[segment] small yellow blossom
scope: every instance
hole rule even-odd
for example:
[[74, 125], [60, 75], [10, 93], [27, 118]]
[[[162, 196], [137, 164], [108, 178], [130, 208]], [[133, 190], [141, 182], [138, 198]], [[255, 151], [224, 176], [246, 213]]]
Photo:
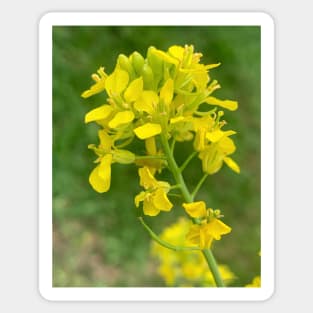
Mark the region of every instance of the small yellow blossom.
[[[215, 282], [212, 274], [202, 254], [198, 251], [173, 251], [161, 246], [157, 242], [152, 242], [151, 249], [151, 253], [159, 262], [158, 271], [159, 275], [163, 278], [167, 286], [192, 287], [216, 287]], [[160, 235], [161, 239], [172, 243], [178, 246], [182, 246], [186, 245], [186, 235], [188, 232], [191, 222], [186, 219], [181, 217], [174, 223], [164, 229]], [[218, 265], [219, 271], [226, 285], [229, 285], [236, 277], [226, 265]]]
[[89, 97], [99, 93], [105, 90], [105, 82], [108, 75], [104, 72], [104, 68], [102, 67], [100, 67], [97, 72], [97, 74], [92, 74], [92, 78], [95, 82], [95, 84], [90, 87], [91, 88], [83, 92], [81, 96], [84, 98], [88, 98]]
[[157, 181], [150, 171], [148, 167], [144, 167], [139, 169], [140, 185], [145, 188], [146, 191], [140, 192], [135, 198], [135, 203], [136, 207], [139, 207], [139, 203], [143, 201], [143, 211], [145, 215], [154, 216], [158, 215], [162, 211], [170, 211], [173, 205], [169, 200], [166, 193], [170, 190], [170, 186], [167, 182], [163, 181]]
[[99, 156], [95, 162], [100, 164], [94, 168], [89, 177], [89, 181], [94, 190], [100, 193], [106, 192], [110, 189], [111, 177], [111, 164], [115, 162], [123, 164], [129, 164], [135, 162], [135, 155], [131, 152], [127, 150], [117, 149], [114, 146], [114, 137], [110, 136], [103, 130], [99, 130], [98, 135], [100, 140], [100, 144], [96, 147], [95, 145], [89, 145], [89, 148], [93, 150]]
[[257, 276], [253, 278], [252, 282], [244, 286], [250, 288], [252, 287], [255, 288], [257, 287], [261, 287], [261, 277], [259, 276]]
[[194, 218], [202, 219], [200, 224], [191, 225], [189, 232], [186, 236], [186, 238], [190, 243], [200, 247], [201, 249], [210, 248], [214, 239], [216, 240], [220, 240], [222, 235], [227, 234], [232, 231], [230, 227], [219, 220], [220, 212], [219, 210], [206, 209], [206, 205], [202, 200], [197, 202], [187, 203], [183, 203], [183, 206], [188, 214], [189, 215]]

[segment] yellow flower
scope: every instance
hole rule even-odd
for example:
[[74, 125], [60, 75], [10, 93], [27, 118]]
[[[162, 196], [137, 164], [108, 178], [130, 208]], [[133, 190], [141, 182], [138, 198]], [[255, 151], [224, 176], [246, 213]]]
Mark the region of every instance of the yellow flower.
[[261, 277], [259, 276], [255, 276], [257, 277], [254, 277], [252, 282], [246, 285], [244, 286], [246, 287], [250, 287], [248, 288], [255, 287], [253, 288], [257, 287], [261, 287]]
[[183, 203], [183, 206], [188, 214], [189, 215], [194, 218], [202, 219], [200, 224], [191, 225], [189, 232], [185, 238], [192, 244], [199, 246], [201, 249], [210, 248], [213, 240], [220, 240], [221, 236], [231, 232], [231, 228], [219, 220], [220, 212], [219, 210], [206, 209], [206, 205], [203, 201], [188, 203]]
[[99, 93], [105, 90], [105, 83], [107, 76], [108, 75], [104, 72], [104, 68], [102, 67], [101, 67], [97, 70], [97, 74], [92, 74], [92, 78], [95, 82], [95, 84], [90, 87], [91, 88], [83, 92], [81, 96], [84, 98], [88, 98], [89, 97]]
[[[198, 286], [207, 287], [215, 287], [214, 279], [212, 274], [209, 270], [206, 262], [202, 254], [198, 251], [173, 251], [166, 248], [153, 241], [151, 245], [151, 254], [159, 261], [158, 272], [165, 282], [167, 286], [187, 286], [194, 287]], [[161, 239], [178, 246], [186, 246], [186, 234], [188, 232], [191, 222], [186, 219], [181, 217], [174, 223], [164, 229], [160, 235]], [[236, 277], [226, 265], [219, 265], [218, 267], [222, 277], [226, 285], [230, 284]]]
[[126, 150], [118, 149], [114, 148], [114, 138], [106, 133], [104, 130], [99, 130], [98, 134], [100, 141], [98, 147], [92, 144], [88, 146], [91, 149], [98, 155], [96, 162], [100, 164], [94, 168], [89, 177], [89, 181], [94, 190], [100, 193], [106, 192], [110, 189], [111, 177], [111, 164], [115, 162], [123, 164], [127, 164], [135, 162], [135, 155], [131, 152]]
[[210, 142], [204, 145], [204, 149], [199, 153], [199, 157], [202, 161], [202, 167], [203, 171], [209, 174], [214, 174], [221, 169], [224, 161], [227, 166], [237, 173], [240, 173], [240, 168], [236, 162], [228, 156], [235, 153], [236, 147], [233, 141], [229, 136], [236, 133], [233, 131], [223, 131], [219, 129], [215, 131], [206, 133], [206, 139]]
[[135, 203], [136, 207], [139, 207], [140, 202], [143, 202], [143, 211], [145, 215], [154, 216], [158, 215], [162, 211], [170, 211], [173, 205], [169, 200], [166, 193], [170, 190], [170, 186], [167, 182], [161, 181], [157, 181], [150, 171], [148, 167], [139, 168], [140, 184], [146, 190], [139, 193], [135, 198]]

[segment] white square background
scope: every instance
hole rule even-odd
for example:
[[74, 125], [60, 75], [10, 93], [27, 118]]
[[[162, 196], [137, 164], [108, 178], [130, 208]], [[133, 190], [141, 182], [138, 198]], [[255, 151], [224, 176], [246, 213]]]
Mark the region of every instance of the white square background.
[[[179, 2], [179, 9], [175, 1], [162, 0], [152, 2], [117, 0], [111, 2], [75, 0], [75, 5], [59, 0], [42, 1], [38, 0], [20, 1], [13, 0], [9, 2], [1, 1], [0, 20], [1, 49], [0, 72], [2, 90], [1, 97], [1, 111], [3, 118], [0, 123], [1, 155], [0, 169], [1, 197], [0, 242], [1, 246], [0, 287], [1, 296], [0, 309], [4, 312], [44, 312], [89, 313], [134, 311], [138, 313], [155, 312], [173, 312], [188, 313], [192, 311], [233, 312], [278, 312], [298, 308], [312, 311], [311, 284], [313, 256], [311, 246], [313, 212], [311, 203], [312, 185], [311, 180], [313, 152], [311, 148], [311, 122], [313, 111], [311, 98], [312, 80], [310, 70], [313, 66], [313, 47], [310, 37], [313, 26], [311, 2], [304, 0], [293, 2], [265, 0], [261, 2], [220, 0], [213, 2], [198, 0]], [[41, 16], [48, 11], [130, 11], [136, 10], [171, 11], [189, 11], [262, 11], [271, 14], [275, 22], [275, 66], [276, 70], [275, 85], [275, 173], [276, 223], [275, 232], [276, 241], [275, 254], [275, 292], [267, 301], [249, 302], [147, 302], [54, 302], [43, 300], [38, 291], [38, 87], [38, 23]]]
[[[157, 300], [187, 301], [232, 300], [264, 300], [271, 296], [274, 290], [274, 24], [272, 19], [269, 15], [262, 13], [251, 13], [245, 12], [229, 13], [143, 13], [137, 12], [125, 13], [49, 13], [41, 18], [39, 33], [39, 187], [39, 262], [39, 285], [42, 296], [50, 300], [116, 300], [120, 301]], [[222, 25], [261, 26], [261, 32], [261, 249], [262, 253], [261, 262], [262, 284], [260, 288], [229, 287], [223, 288], [192, 288], [116, 288], [104, 287], [90, 288], [52, 287], [52, 144], [52, 27], [57, 25], [188, 25], [192, 26], [197, 25], [205, 26]]]

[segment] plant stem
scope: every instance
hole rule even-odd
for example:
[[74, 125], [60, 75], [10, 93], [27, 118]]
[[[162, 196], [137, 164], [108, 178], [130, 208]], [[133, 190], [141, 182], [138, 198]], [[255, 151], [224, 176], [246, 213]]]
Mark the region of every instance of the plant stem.
[[147, 159], [165, 159], [167, 158], [163, 155], [146, 155], [142, 156], [136, 155], [135, 158], [136, 160]]
[[184, 162], [181, 166], [180, 169], [181, 174], [185, 168], [189, 163], [195, 156], [198, 152], [196, 151], [194, 151]]
[[[180, 185], [181, 192], [186, 202], [190, 203], [194, 201], [193, 195], [189, 191], [186, 185], [185, 181], [179, 168], [173, 156], [173, 152], [171, 150], [167, 139], [166, 134], [162, 133], [160, 134], [161, 140], [165, 155], [166, 155], [168, 164], [171, 171], [177, 184]], [[214, 258], [212, 251], [209, 249], [203, 249], [202, 252], [206, 260], [214, 278], [217, 287], [224, 287], [223, 281], [218, 269], [218, 266]]]
[[169, 243], [163, 240], [153, 232], [151, 228], [145, 223], [142, 217], [139, 217], [139, 220], [146, 230], [147, 230], [151, 237], [161, 245], [169, 249], [176, 251], [198, 251], [201, 250], [197, 247], [186, 247], [176, 246]]
[[205, 181], [208, 176], [208, 173], [205, 173], [202, 178], [201, 178], [199, 182], [195, 188], [192, 193], [192, 197], [195, 198], [198, 192], [202, 185]]
[[214, 278], [217, 286], [219, 287], [223, 287], [225, 286], [221, 276], [219, 272], [217, 263], [211, 250], [212, 249], [203, 249], [202, 252], [210, 268]]

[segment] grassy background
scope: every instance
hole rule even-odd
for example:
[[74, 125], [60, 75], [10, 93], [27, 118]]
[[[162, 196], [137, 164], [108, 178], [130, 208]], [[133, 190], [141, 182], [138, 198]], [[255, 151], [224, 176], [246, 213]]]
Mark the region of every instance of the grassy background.
[[[222, 66], [211, 71], [211, 77], [218, 80], [223, 87], [214, 94], [220, 98], [237, 100], [240, 108], [235, 112], [226, 112], [225, 117], [231, 128], [239, 132], [234, 138], [238, 147], [234, 157], [241, 167], [242, 174], [238, 175], [225, 168], [209, 178], [199, 194], [198, 199], [206, 200], [210, 207], [221, 209], [225, 216], [224, 221], [232, 227], [233, 231], [214, 246], [216, 258], [221, 263], [227, 264], [238, 277], [233, 286], [241, 286], [249, 282], [260, 270], [260, 261], [257, 253], [260, 248], [260, 32], [259, 27], [59, 27], [53, 29], [53, 217], [54, 245], [53, 280], [54, 286], [164, 286], [155, 269], [155, 261], [149, 256], [150, 240], [136, 218], [132, 197], [140, 190], [135, 166], [113, 165], [111, 190], [102, 196], [93, 191], [88, 182], [88, 176], [94, 165], [95, 156], [86, 146], [91, 143], [97, 143], [97, 126], [83, 123], [85, 112], [105, 102], [106, 97], [103, 93], [86, 100], [79, 95], [91, 85], [90, 75], [102, 65], [110, 74], [119, 53], [128, 55], [136, 50], [144, 55], [150, 45], [165, 50], [172, 45], [194, 44], [195, 50], [203, 53], [202, 62], [207, 64], [221, 62]], [[176, 219], [183, 212], [178, 208], [169, 213], [162, 213], [156, 218], [147, 220], [157, 233]], [[200, 172], [200, 162], [196, 158], [184, 173], [190, 188], [196, 185]], [[178, 145], [177, 161], [182, 163], [191, 144]]]

